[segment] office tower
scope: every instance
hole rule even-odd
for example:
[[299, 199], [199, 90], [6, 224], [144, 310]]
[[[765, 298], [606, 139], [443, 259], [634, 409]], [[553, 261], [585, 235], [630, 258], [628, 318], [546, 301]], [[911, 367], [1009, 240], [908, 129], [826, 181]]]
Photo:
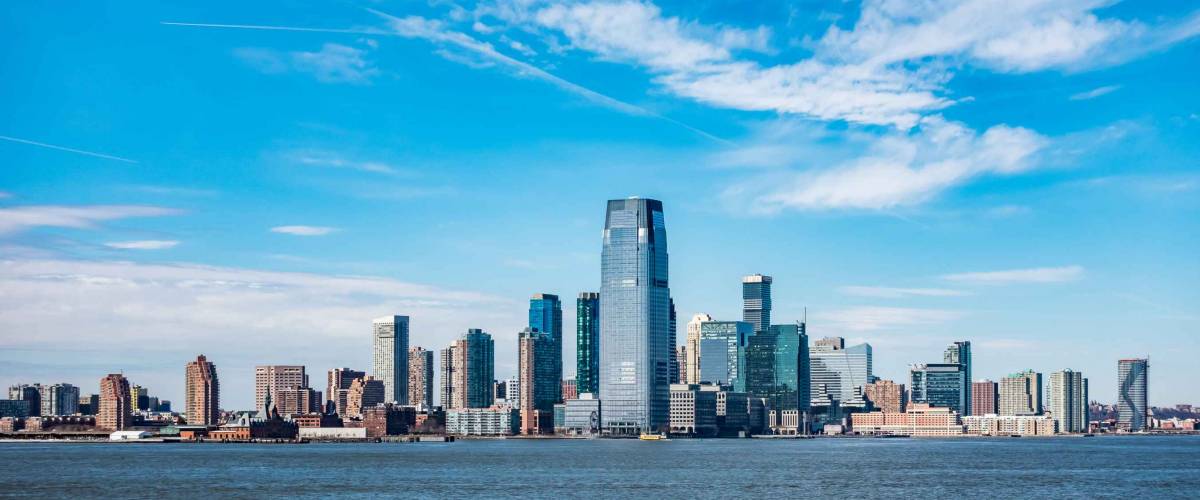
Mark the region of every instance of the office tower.
[[549, 430], [542, 426], [541, 416], [550, 414], [560, 391], [560, 381], [555, 374], [554, 352], [555, 344], [553, 337], [549, 333], [527, 328], [518, 334], [518, 366], [520, 393], [519, 407], [521, 418], [522, 434], [536, 434]]
[[771, 293], [772, 277], [759, 274], [744, 276], [742, 281], [743, 305], [743, 321], [751, 324], [754, 332], [766, 331], [771, 324]]
[[130, 396], [130, 386], [127, 379], [122, 374], [110, 374], [100, 380], [100, 394], [99, 409], [96, 419], [96, 425], [97, 429], [114, 431], [126, 429], [132, 425], [131, 403]]
[[676, 351], [675, 358], [678, 362], [677, 380], [685, 384], [688, 379], [687, 377], [688, 367], [688, 353], [686, 344], [680, 346], [676, 346], [675, 351]]
[[1042, 415], [1042, 374], [1029, 370], [1022, 372], [1011, 374], [1000, 381], [999, 388], [999, 415]]
[[340, 416], [346, 416], [347, 406], [347, 398], [351, 385], [355, 379], [366, 377], [366, 372], [362, 371], [353, 370], [349, 368], [336, 368], [329, 370], [327, 377], [327, 383], [326, 400], [333, 403], [336, 413]]
[[718, 391], [701, 390], [702, 385], [694, 384], [672, 384], [670, 390], [669, 431], [673, 434], [680, 434], [692, 436], [716, 436], [719, 430], [717, 419], [717, 403]]
[[965, 397], [964, 387], [968, 384], [962, 365], [957, 363], [931, 363], [914, 365], [910, 369], [910, 387], [911, 395], [910, 399], [912, 403], [922, 403], [934, 407], [948, 408], [961, 415], [968, 403]]
[[632, 198], [608, 201], [605, 224], [602, 236], [600, 368], [600, 399], [602, 403], [601, 424], [606, 432], [627, 434], [662, 430], [668, 423], [669, 393], [669, 296], [667, 239], [662, 203], [656, 200]]
[[704, 313], [700, 313], [693, 316], [687, 325], [686, 349], [688, 357], [685, 364], [688, 366], [686, 379], [684, 382], [690, 384], [700, 384], [700, 379], [699, 371], [700, 369], [700, 336], [702, 324], [706, 322], [715, 321], [710, 315]]
[[805, 323], [771, 325], [767, 330], [750, 336], [746, 352], [747, 392], [754, 398], [764, 398], [777, 421], [769, 422], [772, 427], [780, 425], [779, 419], [784, 411], [808, 412], [810, 405], [810, 359]]
[[71, 384], [60, 383], [49, 385], [38, 385], [40, 405], [40, 416], [52, 416], [75, 415], [78, 411], [79, 389]]
[[424, 405], [429, 408], [433, 406], [433, 389], [434, 373], [433, 352], [420, 347], [409, 348], [408, 397], [408, 403], [414, 405]]
[[1078, 433], [1088, 430], [1089, 418], [1087, 387], [1089, 381], [1079, 372], [1068, 369], [1050, 374], [1047, 389], [1047, 407], [1060, 433]]
[[373, 376], [385, 384], [385, 401], [408, 405], [408, 381], [409, 317], [396, 315], [379, 318], [373, 321]]
[[444, 409], [459, 408], [463, 406], [461, 398], [462, 394], [455, 392], [454, 388], [461, 385], [461, 370], [455, 367], [461, 365], [461, 354], [458, 348], [459, 341], [453, 341], [450, 346], [441, 350], [439, 354], [440, 362], [440, 380], [441, 384], [440, 403]]
[[975, 416], [993, 414], [997, 414], [999, 410], [999, 404], [997, 383], [989, 380], [972, 382], [971, 400], [971, 415]]
[[972, 415], [970, 406], [973, 401], [971, 391], [972, 372], [971, 345], [970, 341], [956, 341], [946, 348], [944, 355], [944, 362], [958, 364], [962, 365], [962, 371], [964, 372], [965, 380], [963, 388], [965, 405], [963, 405], [961, 415]]
[[904, 384], [897, 384], [890, 380], [876, 380], [877, 381], [865, 385], [863, 389], [863, 394], [866, 399], [870, 401], [876, 411], [888, 413], [902, 413], [906, 411], [907, 403], [907, 392]]
[[219, 382], [214, 364], [201, 354], [193, 361], [187, 363], [185, 370], [185, 393], [186, 421], [189, 425], [214, 426], [218, 424], [220, 419], [219, 396]]
[[677, 314], [673, 298], [669, 298], [668, 302], [669, 306], [668, 347], [669, 345], [669, 383], [674, 384], [679, 383], [679, 366], [681, 361], [678, 357], [677, 344]]
[[709, 321], [701, 324], [700, 341], [700, 383], [707, 383], [732, 386], [734, 391], [745, 392], [746, 388], [745, 367], [747, 341], [754, 335], [753, 325], [740, 321]]
[[260, 365], [255, 367], [255, 408], [262, 410], [265, 405], [265, 398], [269, 391], [274, 399], [279, 391], [285, 388], [296, 387], [308, 387], [308, 377], [305, 372], [305, 367], [301, 365]]
[[550, 336], [554, 343], [554, 350], [557, 354], [553, 361], [556, 382], [553, 391], [556, 401], [561, 401], [561, 388], [559, 384], [563, 377], [562, 352], [563, 337], [562, 326], [562, 312], [561, 303], [557, 295], [540, 293], [532, 296], [529, 309], [529, 327], [538, 331], [546, 333]]
[[366, 409], [372, 408], [378, 405], [386, 403], [386, 384], [369, 375], [353, 380], [348, 391], [345, 416], [353, 418], [361, 418]]
[[567, 379], [562, 381], [561, 385], [562, 385], [561, 393], [564, 400], [577, 399], [579, 395], [577, 381], [574, 379]]
[[1131, 432], [1145, 431], [1148, 409], [1147, 395], [1148, 379], [1148, 359], [1123, 359], [1118, 361], [1118, 396], [1117, 405], [1118, 427]]
[[494, 342], [491, 336], [479, 329], [470, 329], [460, 339], [453, 342], [449, 348], [443, 350], [443, 403], [448, 409], [465, 408], [487, 408], [495, 402], [492, 387], [494, 380]]
[[576, 342], [577, 370], [576, 380], [579, 392], [596, 394], [599, 390], [599, 372], [600, 298], [599, 293], [591, 292], [583, 292], [578, 295], [576, 316], [577, 336]]
[[847, 348], [844, 344], [844, 339], [836, 336], [814, 340], [810, 353], [810, 367], [811, 379], [810, 392], [815, 399], [818, 395], [816, 388], [823, 385], [829, 397], [839, 402], [849, 401], [855, 398], [856, 390], [873, 380], [873, 358], [871, 345], [865, 343]]
[[14, 385], [9, 387], [9, 400], [20, 400], [28, 402], [28, 416], [41, 416], [41, 398], [39, 388], [35, 385], [19, 384], [21, 385]]

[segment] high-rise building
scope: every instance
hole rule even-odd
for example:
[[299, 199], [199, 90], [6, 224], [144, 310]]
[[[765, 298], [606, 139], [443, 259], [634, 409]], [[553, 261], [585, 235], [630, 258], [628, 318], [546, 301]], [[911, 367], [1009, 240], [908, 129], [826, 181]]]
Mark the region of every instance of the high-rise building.
[[130, 386], [131, 402], [131, 407], [134, 412], [149, 410], [149, 396], [148, 389], [136, 384]]
[[754, 335], [753, 325], [740, 321], [709, 321], [701, 324], [699, 349], [701, 383], [706, 383], [732, 386], [735, 392], [746, 392], [746, 348], [749, 338]]
[[415, 405], [423, 404], [427, 407], [433, 407], [433, 389], [434, 373], [433, 352], [420, 347], [411, 347], [409, 351], [408, 360], [409, 364], [408, 377], [408, 403]]
[[874, 407], [875, 411], [890, 413], [902, 413], [906, 411], [907, 403], [907, 392], [904, 384], [897, 384], [890, 380], [876, 380], [876, 381], [865, 385], [863, 389], [863, 395]]
[[965, 387], [968, 383], [962, 365], [958, 363], [932, 363], [913, 365], [910, 369], [910, 402], [915, 403], [922, 403], [934, 407], [948, 408], [961, 415], [968, 403], [965, 397]]
[[675, 347], [676, 352], [675, 357], [678, 363], [678, 371], [677, 380], [685, 384], [688, 379], [688, 352], [686, 344]]
[[971, 409], [972, 397], [971, 390], [972, 372], [971, 343], [968, 341], [956, 341], [946, 348], [944, 355], [944, 363], [960, 364], [965, 377], [965, 381], [963, 387], [965, 404], [962, 407], [961, 415], [971, 415]]
[[186, 383], [185, 389], [186, 420], [189, 425], [212, 426], [217, 425], [220, 420], [219, 395], [219, 382], [214, 364], [202, 354], [193, 361], [187, 363], [185, 370]]
[[41, 416], [56, 416], [73, 415], [78, 413], [79, 388], [67, 383], [57, 383], [48, 385], [39, 385], [40, 412]]
[[997, 414], [999, 410], [999, 404], [997, 383], [989, 380], [972, 382], [971, 399], [971, 415], [979, 416], [980, 415]]
[[132, 425], [132, 419], [130, 393], [130, 386], [127, 379], [122, 374], [110, 374], [100, 380], [100, 394], [99, 409], [96, 419], [96, 425], [98, 429], [114, 431], [126, 429]]
[[1117, 407], [1118, 427], [1131, 432], [1145, 431], [1148, 408], [1148, 359], [1120, 359], [1118, 363], [1118, 394]]
[[548, 334], [554, 342], [553, 352], [558, 354], [552, 356], [556, 383], [553, 389], [556, 401], [562, 401], [559, 384], [563, 377], [562, 352], [563, 339], [562, 324], [562, 308], [558, 295], [539, 293], [533, 295], [530, 300], [529, 315], [529, 328]]
[[22, 384], [9, 387], [9, 400], [19, 400], [28, 402], [28, 416], [41, 416], [41, 402], [40, 389], [35, 385]]
[[1012, 374], [1002, 379], [999, 384], [999, 414], [1012, 416], [1029, 415], [1039, 415], [1043, 414], [1042, 401], [1042, 374], [1031, 370]]
[[817, 388], [823, 385], [829, 397], [839, 402], [850, 401], [856, 397], [856, 390], [874, 380], [872, 347], [866, 343], [846, 348], [843, 339], [839, 337], [827, 337], [814, 341], [810, 353], [810, 367], [811, 379], [810, 392], [812, 400], [818, 397]]
[[542, 415], [552, 415], [553, 407], [560, 389], [560, 380], [555, 376], [554, 351], [555, 345], [553, 337], [546, 332], [542, 332], [532, 328], [527, 328], [518, 334], [518, 366], [520, 393], [519, 404], [521, 418], [522, 434], [537, 434], [552, 430], [552, 421], [549, 429], [541, 425], [544, 418], [538, 418]]
[[513, 408], [520, 409], [520, 397], [521, 393], [520, 388], [520, 381], [519, 377], [511, 377], [505, 381], [505, 397], [506, 403]]
[[579, 394], [578, 390], [577, 381], [574, 379], [566, 379], [561, 382], [562, 388], [561, 393], [564, 400], [577, 399]]
[[668, 342], [669, 350], [669, 371], [668, 375], [670, 384], [675, 384], [679, 383], [679, 368], [681, 361], [678, 357], [677, 344], [677, 314], [673, 298], [669, 298], [669, 324], [668, 328], [669, 336]]
[[[79, 401], [79, 412], [81, 415], [94, 416], [97, 414], [99, 407], [99, 395], [94, 393], [85, 395], [81, 394]], [[169, 401], [165, 402], [169, 404]]]
[[576, 377], [578, 390], [582, 393], [597, 393], [599, 389], [599, 372], [600, 298], [599, 293], [591, 292], [581, 292], [577, 300], [576, 319], [577, 335], [576, 342], [577, 372]]
[[333, 403], [336, 413], [344, 418], [347, 414], [347, 399], [350, 388], [353, 381], [366, 376], [366, 372], [362, 371], [353, 370], [349, 368], [337, 368], [329, 370], [327, 377], [327, 383], [326, 400]]
[[772, 277], [759, 274], [744, 276], [742, 281], [743, 307], [743, 321], [751, 324], [754, 332], [759, 332], [767, 330], [771, 324], [771, 286], [773, 281]]
[[810, 406], [810, 364], [808, 342], [805, 322], [795, 324], [773, 325], [766, 330], [750, 336], [746, 352], [746, 389], [752, 398], [766, 399], [768, 410], [776, 421], [768, 422], [771, 427], [778, 427], [784, 412], [800, 414], [808, 411]]
[[1051, 416], [1056, 423], [1058, 432], [1063, 433], [1078, 433], [1087, 431], [1089, 422], [1088, 380], [1079, 372], [1068, 369], [1050, 373], [1047, 389], [1047, 406]]
[[268, 391], [276, 401], [278, 393], [283, 389], [297, 387], [309, 387], [309, 380], [303, 365], [260, 365], [255, 367], [255, 396], [256, 408], [263, 410]]
[[453, 342], [450, 347], [442, 351], [443, 372], [443, 404], [447, 409], [466, 408], [487, 408], [494, 403], [494, 393], [492, 387], [494, 380], [494, 342], [491, 336], [479, 329], [470, 329], [461, 338]]
[[461, 378], [462, 374], [461, 365], [462, 352], [458, 349], [460, 341], [453, 341], [450, 346], [441, 350], [439, 354], [440, 362], [440, 380], [441, 384], [440, 403], [445, 409], [460, 408], [464, 406], [461, 392], [455, 392], [455, 387], [462, 387]]
[[600, 399], [602, 403], [601, 424], [605, 432], [625, 434], [662, 430], [667, 426], [670, 390], [669, 364], [671, 347], [669, 344], [669, 297], [667, 238], [662, 202], [650, 199], [609, 200], [602, 238], [601, 278]]
[[309, 387], [286, 387], [272, 393], [272, 395], [276, 409], [280, 415], [293, 415], [309, 413], [318, 413], [322, 412], [323, 401], [320, 391], [316, 391]]
[[373, 376], [385, 384], [385, 401], [408, 405], [408, 388], [409, 362], [408, 358], [409, 340], [409, 316], [394, 315], [375, 319], [373, 323]]
[[693, 384], [700, 384], [700, 337], [702, 324], [706, 322], [715, 321], [710, 315], [703, 313], [699, 313], [694, 315], [687, 325], [687, 336], [685, 342], [687, 358], [685, 364], [687, 365], [686, 378], [682, 383]]
[[353, 380], [347, 393], [345, 416], [361, 419], [366, 409], [375, 407], [386, 402], [386, 389], [384, 383], [370, 376], [364, 376]]

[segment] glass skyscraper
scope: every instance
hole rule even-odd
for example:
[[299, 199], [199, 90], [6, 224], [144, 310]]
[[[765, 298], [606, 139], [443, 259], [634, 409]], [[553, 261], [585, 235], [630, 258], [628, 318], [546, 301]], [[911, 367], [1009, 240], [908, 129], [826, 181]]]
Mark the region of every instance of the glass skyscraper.
[[595, 396], [599, 389], [599, 372], [600, 298], [598, 293], [592, 292], [584, 292], [579, 294], [577, 301], [576, 319], [577, 335], [576, 344], [577, 354], [577, 389], [579, 393], [591, 393]]
[[771, 286], [773, 281], [771, 277], [758, 274], [743, 277], [742, 283], [743, 301], [743, 321], [751, 324], [755, 332], [765, 331], [771, 326], [770, 318], [772, 306], [771, 299]]
[[856, 397], [855, 389], [860, 388], [873, 380], [873, 358], [871, 345], [865, 343], [846, 348], [841, 337], [833, 337], [816, 340], [810, 350], [810, 365], [811, 381], [810, 390], [811, 398], [817, 398], [820, 394], [818, 388], [824, 386], [829, 397], [839, 402], [850, 401]]
[[971, 359], [971, 345], [969, 341], [960, 341], [950, 344], [944, 353], [944, 363], [960, 364], [963, 370], [965, 380], [963, 390], [965, 403], [962, 407], [961, 415], [970, 415], [972, 398], [971, 389], [972, 380]]
[[[530, 299], [529, 318], [529, 327], [537, 331], [548, 334], [554, 343], [552, 358], [556, 380], [562, 381], [562, 341], [563, 337], [562, 326], [562, 310], [561, 303], [557, 295], [540, 293], [535, 295]], [[555, 397], [555, 401], [561, 401], [561, 384], [556, 381]]]
[[757, 333], [749, 338], [746, 353], [746, 391], [753, 397], [766, 399], [770, 409], [778, 411], [793, 410], [808, 411], [810, 404], [810, 384], [808, 339], [804, 322], [790, 325], [772, 325], [765, 331]]
[[494, 342], [491, 335], [479, 329], [469, 329], [462, 339], [463, 357], [463, 393], [464, 405], [469, 408], [484, 408], [492, 406], [494, 399], [494, 394], [492, 386], [494, 379]]
[[409, 344], [409, 316], [388, 316], [373, 320], [373, 377], [383, 382], [385, 389], [385, 401], [408, 404], [408, 384], [409, 364], [408, 360]]
[[606, 219], [602, 237], [600, 339], [600, 372], [601, 426], [604, 432], [626, 434], [664, 430], [668, 424], [669, 396], [669, 327], [669, 299], [667, 240], [662, 203], [652, 199], [632, 198], [608, 201]]
[[679, 365], [680, 361], [678, 356], [677, 341], [677, 315], [675, 305], [673, 298], [669, 298], [669, 323], [668, 327], [669, 337], [668, 341], [670, 362], [669, 360], [669, 384], [680, 383], [679, 372]]
[[962, 365], [957, 363], [933, 363], [913, 365], [910, 370], [910, 380], [911, 402], [918, 403], [926, 403], [930, 406], [948, 408], [962, 415], [968, 401], [965, 397], [966, 376]]
[[1147, 395], [1148, 359], [1123, 359], [1118, 361], [1118, 399], [1117, 404], [1118, 426], [1122, 429], [1132, 432], [1143, 431], [1146, 427], [1146, 417], [1148, 409]]
[[732, 386], [735, 392], [746, 392], [745, 366], [746, 362], [746, 348], [749, 338], [754, 335], [753, 325], [740, 321], [712, 321], [701, 324], [699, 345], [700, 349], [700, 382]]

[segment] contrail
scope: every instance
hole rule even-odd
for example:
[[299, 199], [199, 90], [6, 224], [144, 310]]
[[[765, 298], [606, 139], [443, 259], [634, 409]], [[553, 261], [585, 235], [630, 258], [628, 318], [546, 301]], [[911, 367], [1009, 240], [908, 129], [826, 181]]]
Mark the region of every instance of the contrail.
[[0, 140], [5, 140], [13, 142], [37, 146], [52, 149], [70, 152], [90, 156], [101, 158], [136, 164], [140, 162], [135, 160], [99, 153], [76, 149], [33, 141], [24, 139], [0, 135]]
[[161, 25], [193, 27], [228, 29], [244, 29], [274, 31], [308, 32], [327, 33], [356, 34], [394, 36], [393, 34], [378, 30], [364, 29], [347, 29], [317, 28], [259, 25], [223, 24], [199, 23], [192, 23], [161, 21]]

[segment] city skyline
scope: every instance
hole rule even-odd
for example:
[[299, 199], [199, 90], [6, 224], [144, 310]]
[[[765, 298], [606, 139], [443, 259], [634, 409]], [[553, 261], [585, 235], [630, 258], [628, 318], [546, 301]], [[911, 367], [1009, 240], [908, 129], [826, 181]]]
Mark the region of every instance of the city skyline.
[[[65, 383], [95, 394], [98, 379], [113, 372], [181, 409], [186, 391], [179, 367], [203, 353], [220, 368], [222, 406], [253, 408], [255, 366], [305, 365], [317, 391], [331, 367], [372, 372], [370, 320], [387, 315], [411, 316], [411, 344], [437, 352], [472, 327], [494, 335], [496, 379], [517, 374], [517, 334], [528, 325], [528, 298], [537, 292], [563, 296], [563, 376], [576, 372], [573, 296], [598, 290], [603, 202], [634, 195], [663, 201], [671, 221], [671, 297], [682, 323], [701, 311], [722, 322], [745, 318], [743, 276], [770, 275], [773, 324], [804, 320], [811, 340], [834, 336], [873, 347], [874, 375], [903, 384], [913, 363], [934, 363], [949, 342], [970, 340], [973, 378], [996, 380], [1025, 368], [1048, 375], [1070, 368], [1087, 375], [1092, 400], [1116, 402], [1116, 359], [1151, 357], [1148, 405], [1200, 401], [1189, 376], [1200, 329], [1200, 195], [1200, 97], [1195, 92], [1199, 10], [1173, 2], [1031, 3], [1014, 13], [962, 1], [958, 17], [888, 11], [875, 2], [847, 2], [806, 10], [766, 0], [746, 9], [665, 2], [380, 4], [375, 12], [340, 4], [295, 11], [268, 5], [144, 6], [96, 1], [64, 13], [36, 3], [15, 5], [1, 24], [8, 77], [0, 85], [0, 164], [0, 385]], [[1023, 50], [1004, 35], [1026, 29], [1074, 43]], [[635, 45], [598, 19], [616, 19], [657, 42]], [[938, 48], [919, 44], [933, 27], [965, 34]], [[966, 30], [960, 19], [987, 20]]]

